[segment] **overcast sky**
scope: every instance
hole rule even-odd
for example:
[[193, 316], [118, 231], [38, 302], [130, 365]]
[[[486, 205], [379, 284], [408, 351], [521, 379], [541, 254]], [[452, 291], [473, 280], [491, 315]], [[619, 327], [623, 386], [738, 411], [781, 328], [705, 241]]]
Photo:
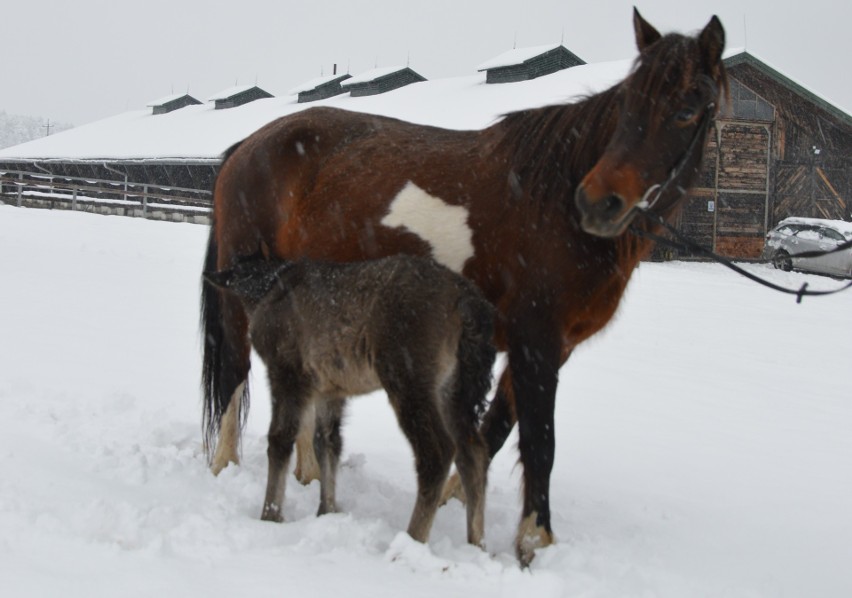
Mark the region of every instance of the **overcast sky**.
[[662, 31], [693, 32], [703, 27], [713, 13], [718, 15], [727, 31], [728, 47], [743, 47], [844, 110], [852, 112], [852, 75], [850, 71], [852, 4], [847, 0], [717, 0], [709, 3], [684, 0], [227, 0], [30, 0], [4, 3], [0, 15], [0, 111], [79, 125], [138, 108], [169, 94], [188, 91], [200, 101], [233, 84], [256, 84], [277, 96], [309, 79], [332, 72], [333, 64], [355, 75], [375, 66], [408, 65], [429, 79], [472, 74], [478, 64], [512, 48], [563, 42], [566, 46], [589, 63], [634, 57], [635, 53], [631, 20], [634, 3], [646, 19]]

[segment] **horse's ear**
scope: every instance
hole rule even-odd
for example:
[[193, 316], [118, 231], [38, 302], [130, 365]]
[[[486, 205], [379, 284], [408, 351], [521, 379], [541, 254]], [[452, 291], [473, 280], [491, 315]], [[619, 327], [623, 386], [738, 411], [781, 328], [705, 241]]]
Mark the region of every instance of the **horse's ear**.
[[230, 271], [223, 271], [215, 272], [212, 271], [208, 272], [203, 272], [203, 277], [206, 281], [214, 286], [224, 289], [226, 289], [230, 287], [232, 272]]
[[699, 43], [707, 66], [715, 71], [720, 63], [725, 44], [725, 34], [724, 29], [719, 19], [714, 15], [699, 36]]
[[634, 5], [634, 13], [633, 18], [637, 47], [640, 52], [661, 38], [661, 34], [643, 18], [636, 7]]

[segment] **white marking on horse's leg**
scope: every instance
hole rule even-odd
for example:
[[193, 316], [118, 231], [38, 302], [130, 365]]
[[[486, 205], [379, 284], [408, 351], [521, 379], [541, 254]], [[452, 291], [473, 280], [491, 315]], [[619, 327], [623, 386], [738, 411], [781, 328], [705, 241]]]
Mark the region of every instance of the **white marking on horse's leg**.
[[516, 555], [522, 567], [528, 567], [534, 557], [536, 549], [545, 547], [555, 543], [555, 538], [542, 527], [537, 525], [536, 522], [538, 515], [534, 510], [531, 514], [522, 519], [519, 526], [516, 538]]
[[320, 467], [315, 454], [313, 442], [316, 426], [316, 415], [314, 403], [305, 408], [302, 418], [300, 430], [296, 440], [297, 460], [296, 466], [294, 474], [298, 481], [305, 485], [309, 484], [311, 481], [320, 479]]
[[464, 207], [449, 204], [437, 197], [433, 196], [409, 181], [392, 201], [387, 215], [382, 219], [381, 224], [390, 227], [403, 227], [420, 237], [431, 246], [434, 259], [457, 273], [461, 271], [466, 261], [474, 255], [471, 230], [468, 224], [468, 210]]
[[246, 383], [245, 381], [237, 387], [232, 396], [228, 407], [221, 420], [218, 442], [211, 466], [212, 474], [217, 475], [230, 463], [239, 464], [239, 440], [240, 432], [239, 419], [240, 405]]

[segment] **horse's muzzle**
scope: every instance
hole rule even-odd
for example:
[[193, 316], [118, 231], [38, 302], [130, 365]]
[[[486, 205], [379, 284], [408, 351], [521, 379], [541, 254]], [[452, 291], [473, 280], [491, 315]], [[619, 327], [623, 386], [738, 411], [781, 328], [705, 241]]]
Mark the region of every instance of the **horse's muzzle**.
[[614, 192], [594, 200], [590, 198], [584, 186], [580, 184], [575, 195], [575, 202], [581, 217], [580, 225], [585, 232], [599, 237], [610, 238], [620, 235], [625, 230], [632, 219], [634, 210], [629, 208], [626, 200]]
[[575, 203], [581, 218], [580, 225], [586, 233], [605, 238], [614, 238], [625, 231], [635, 215], [637, 206], [642, 198], [648, 184], [640, 170], [634, 166], [605, 155], [581, 181], [575, 193]]

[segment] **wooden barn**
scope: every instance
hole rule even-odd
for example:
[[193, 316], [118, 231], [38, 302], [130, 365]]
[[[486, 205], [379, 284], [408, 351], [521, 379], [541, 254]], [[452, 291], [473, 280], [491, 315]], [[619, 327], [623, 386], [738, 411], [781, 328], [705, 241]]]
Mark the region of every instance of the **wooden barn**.
[[156, 115], [165, 114], [190, 105], [199, 105], [201, 102], [188, 94], [171, 95], [149, 103], [147, 106], [152, 108], [152, 114]]
[[246, 104], [259, 99], [272, 98], [273, 95], [256, 86], [236, 86], [224, 90], [208, 98], [208, 101], [214, 102], [216, 110], [232, 108]]
[[340, 83], [345, 91], [350, 91], [352, 97], [375, 95], [383, 93], [414, 83], [426, 81], [426, 79], [408, 67], [391, 67], [387, 68], [378, 68], [361, 74], [346, 80]]
[[332, 97], [345, 93], [347, 91], [341, 85], [342, 82], [352, 77], [348, 74], [334, 75], [320, 77], [309, 81], [289, 91], [289, 95], [297, 95], [297, 103], [302, 103], [315, 101]]
[[725, 59], [731, 84], [730, 99], [724, 105], [709, 139], [699, 183], [691, 192], [679, 222], [681, 231], [702, 245], [724, 255], [740, 258], [759, 258], [767, 231], [784, 218], [791, 216], [852, 220], [852, 117], [746, 52], [740, 52]]
[[527, 48], [513, 49], [479, 65], [476, 70], [486, 72], [486, 84], [506, 83], [530, 80], [575, 66], [586, 64], [583, 60], [569, 50], [563, 44]]

